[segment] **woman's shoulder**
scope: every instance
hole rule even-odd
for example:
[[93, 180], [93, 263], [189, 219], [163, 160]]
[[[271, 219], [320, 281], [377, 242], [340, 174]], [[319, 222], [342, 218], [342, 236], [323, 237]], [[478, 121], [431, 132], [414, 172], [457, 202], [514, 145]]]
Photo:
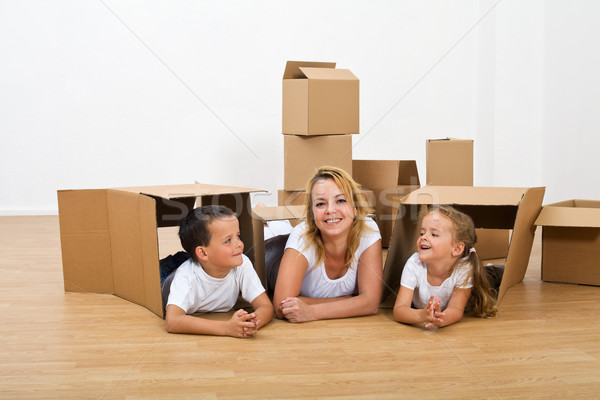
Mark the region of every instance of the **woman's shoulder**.
[[380, 231], [378, 226], [374, 219], [371, 217], [366, 217], [365, 221], [365, 225], [370, 229], [375, 231], [378, 232]]

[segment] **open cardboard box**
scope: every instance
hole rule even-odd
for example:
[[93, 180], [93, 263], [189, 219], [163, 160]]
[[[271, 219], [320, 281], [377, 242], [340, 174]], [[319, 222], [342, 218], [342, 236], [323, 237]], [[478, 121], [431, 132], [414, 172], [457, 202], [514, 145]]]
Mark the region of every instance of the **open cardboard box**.
[[535, 231], [534, 223], [540, 211], [545, 191], [545, 187], [529, 188], [481, 187], [461, 186], [425, 186], [411, 193], [402, 199], [385, 264], [383, 275], [384, 283], [384, 291], [382, 301], [384, 307], [392, 307], [399, 287], [402, 271], [407, 260], [416, 250], [416, 242], [419, 232], [418, 219], [419, 213], [429, 205], [436, 204], [451, 205], [471, 216], [476, 227], [498, 229], [511, 229], [512, 233], [503, 276], [498, 295], [498, 302], [501, 301], [507, 289], [522, 281], [526, 272], [533, 243]]
[[297, 222], [304, 218], [304, 211], [305, 207], [302, 205], [291, 205], [287, 206], [258, 207], [254, 208], [252, 214], [253, 218], [254, 250], [255, 259], [254, 260], [254, 267], [261, 280], [265, 289], [275, 289], [267, 287], [265, 264], [264, 231], [264, 224], [269, 221], [288, 220], [291, 222]]
[[600, 214], [600, 201], [576, 199], [545, 205], [534, 224], [542, 227], [542, 264], [541, 279], [545, 281], [593, 285], [600, 286]]
[[182, 218], [195, 206], [210, 204], [223, 204], [238, 214], [242, 239], [245, 244], [245, 253], [251, 260], [255, 260], [253, 240], [250, 193], [263, 190], [202, 184], [79, 190], [58, 190], [59, 217], [65, 291], [90, 293], [113, 294], [140, 305], [163, 317], [161, 286], [159, 266], [158, 228], [178, 226]]
[[399, 205], [399, 199], [420, 187], [416, 161], [412, 160], [352, 160], [353, 179], [366, 189], [373, 191], [375, 200], [375, 216], [382, 238], [382, 247], [388, 247], [391, 239], [394, 223], [397, 217], [396, 213]]
[[325, 165], [334, 166], [345, 170], [348, 174], [352, 174], [352, 135], [299, 136], [291, 135], [283, 135], [284, 139], [284, 189], [290, 191], [305, 190], [308, 182], [313, 176], [318, 168]]
[[335, 69], [336, 63], [320, 62], [287, 61], [283, 79], [282, 116], [282, 130], [283, 134], [307, 135], [359, 134], [359, 80], [352, 72], [346, 69]]

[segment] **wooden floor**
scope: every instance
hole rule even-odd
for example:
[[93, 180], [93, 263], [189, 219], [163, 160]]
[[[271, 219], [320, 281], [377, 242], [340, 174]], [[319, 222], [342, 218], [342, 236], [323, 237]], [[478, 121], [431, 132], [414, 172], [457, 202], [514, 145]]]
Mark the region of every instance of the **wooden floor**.
[[252, 399], [291, 399], [502, 398], [600, 398], [600, 287], [545, 283], [540, 281], [540, 242], [537, 238], [525, 280], [508, 291], [501, 305], [499, 317], [492, 319], [467, 318], [453, 326], [434, 331], [399, 324], [393, 321], [390, 310], [381, 310], [377, 316], [307, 323], [296, 325], [277, 320], [260, 331], [258, 337], [248, 340], [220, 337], [166, 334], [162, 320], [146, 309], [114, 296], [64, 293], [57, 217], [0, 217], [0, 297], [2, 349], [0, 353], [0, 399]]

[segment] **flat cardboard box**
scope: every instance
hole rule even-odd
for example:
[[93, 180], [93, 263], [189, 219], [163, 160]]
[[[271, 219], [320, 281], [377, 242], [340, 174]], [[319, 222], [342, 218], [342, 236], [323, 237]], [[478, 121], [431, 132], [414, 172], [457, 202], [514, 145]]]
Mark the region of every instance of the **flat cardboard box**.
[[282, 116], [282, 130], [283, 134], [307, 135], [359, 134], [359, 80], [352, 72], [346, 69], [335, 69], [335, 63], [317, 62], [287, 61], [283, 79]]
[[[430, 186], [473, 186], [473, 163], [474, 141], [469, 139], [445, 138], [443, 139], [431, 139], [426, 141], [426, 184]], [[499, 230], [477, 229], [478, 242], [476, 248], [482, 259], [492, 259], [505, 258], [508, 251], [509, 231], [505, 230]]]
[[511, 229], [512, 233], [508, 252], [505, 263], [504, 272], [498, 295], [498, 302], [501, 301], [507, 289], [523, 280], [527, 268], [535, 234], [534, 223], [541, 209], [545, 187], [525, 188], [451, 186], [425, 186], [411, 193], [401, 200], [399, 218], [396, 222], [386, 260], [384, 270], [384, 294], [382, 300], [385, 306], [393, 306], [400, 283], [401, 274], [407, 260], [416, 250], [416, 242], [419, 232], [418, 220], [419, 212], [425, 209], [428, 205], [437, 204], [451, 205], [471, 216], [476, 228], [501, 229]]
[[600, 234], [600, 201], [574, 199], [544, 206], [535, 224], [542, 227], [542, 268], [541, 277], [542, 281], [582, 284], [600, 286]]
[[264, 224], [269, 221], [284, 220], [288, 220], [296, 223], [303, 219], [304, 215], [304, 205], [288, 205], [290, 206], [257, 207], [252, 210], [253, 221], [254, 249], [254, 267], [261, 280], [266, 290], [274, 290], [274, 288], [267, 288], [265, 264], [264, 231]]
[[303, 136], [287, 135], [283, 135], [284, 141], [284, 189], [290, 191], [305, 190], [308, 182], [311, 179], [318, 168], [325, 165], [334, 166], [345, 170], [348, 174], [352, 174], [352, 135]]
[[58, 200], [60, 231], [65, 292], [113, 294], [145, 307], [163, 318], [159, 262], [158, 228], [178, 226], [181, 219], [197, 204], [220, 204], [228, 206], [238, 214], [242, 239], [245, 244], [245, 254], [254, 261], [252, 222], [250, 207], [250, 193], [262, 190], [201, 184], [78, 190], [58, 190]]
[[373, 191], [375, 199], [375, 212], [376, 220], [380, 230], [382, 238], [382, 245], [384, 248], [389, 246], [394, 224], [397, 217], [396, 213], [399, 205], [399, 199], [420, 187], [416, 161], [412, 160], [353, 160], [353, 178], [362, 186]]

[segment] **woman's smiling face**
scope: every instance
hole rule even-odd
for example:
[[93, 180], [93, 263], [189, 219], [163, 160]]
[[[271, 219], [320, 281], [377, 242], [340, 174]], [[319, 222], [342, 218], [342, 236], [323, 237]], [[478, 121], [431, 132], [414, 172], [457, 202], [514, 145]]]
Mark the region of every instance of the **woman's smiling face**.
[[347, 200], [344, 192], [338, 187], [333, 179], [321, 179], [314, 184], [311, 191], [312, 211], [315, 220], [315, 224], [323, 236], [328, 236], [332, 237], [342, 235], [346, 235], [350, 232], [356, 213]]

